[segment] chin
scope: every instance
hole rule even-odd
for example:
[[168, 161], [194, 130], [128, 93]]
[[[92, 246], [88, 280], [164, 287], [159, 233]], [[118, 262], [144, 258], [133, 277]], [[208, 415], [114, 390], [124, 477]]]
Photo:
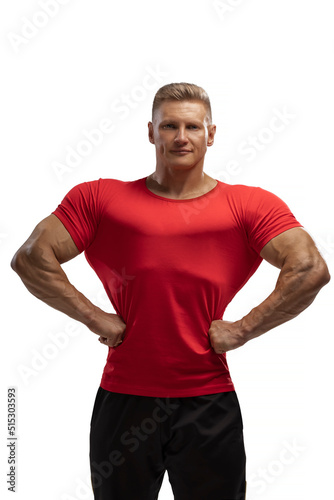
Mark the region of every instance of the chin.
[[193, 160], [190, 160], [190, 158], [182, 157], [184, 158], [179, 158], [167, 159], [165, 164], [172, 168], [187, 169], [193, 167], [195, 164]]

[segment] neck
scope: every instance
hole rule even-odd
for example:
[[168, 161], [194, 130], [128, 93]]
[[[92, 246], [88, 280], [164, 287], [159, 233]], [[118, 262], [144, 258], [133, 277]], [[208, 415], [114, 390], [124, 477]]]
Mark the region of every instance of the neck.
[[157, 167], [155, 172], [154, 172], [147, 177], [146, 184], [149, 189], [157, 194], [173, 198], [189, 198], [199, 196], [211, 190], [217, 183], [214, 179], [209, 176], [200, 169], [188, 169], [186, 170], [170, 168], [166, 167], [162, 168]]

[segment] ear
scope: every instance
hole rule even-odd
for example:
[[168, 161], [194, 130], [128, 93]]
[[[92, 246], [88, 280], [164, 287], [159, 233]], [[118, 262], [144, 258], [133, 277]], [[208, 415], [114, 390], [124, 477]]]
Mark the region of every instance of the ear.
[[214, 142], [214, 138], [216, 131], [216, 125], [209, 125], [208, 128], [208, 134], [207, 145], [208, 147], [212, 146]]
[[148, 134], [149, 140], [152, 144], [156, 143], [154, 141], [154, 135], [153, 124], [154, 123], [150, 122], [148, 124]]

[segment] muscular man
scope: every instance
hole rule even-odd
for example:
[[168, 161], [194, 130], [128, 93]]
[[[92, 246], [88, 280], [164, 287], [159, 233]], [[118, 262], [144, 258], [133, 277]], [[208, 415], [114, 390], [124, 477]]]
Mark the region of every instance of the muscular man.
[[[148, 125], [149, 139], [156, 149], [156, 170], [146, 177], [126, 182], [114, 179], [101, 179], [76, 185], [51, 215], [41, 221], [13, 258], [12, 265], [30, 292], [49, 305], [86, 325], [108, 349], [108, 356], [96, 397], [91, 421], [90, 440], [91, 479], [95, 500], [157, 500], [166, 469], [176, 500], [241, 500], [245, 498], [245, 456], [242, 421], [239, 404], [226, 360], [226, 352], [233, 349], [295, 317], [311, 304], [319, 291], [330, 279], [328, 270], [312, 239], [280, 198], [262, 188], [227, 184], [210, 177], [203, 170], [206, 151], [213, 144], [216, 128], [212, 121], [210, 102], [206, 92], [195, 84], [167, 84], [157, 92], [153, 103], [152, 120]], [[260, 265], [263, 258], [281, 270], [272, 294], [237, 322], [222, 320], [226, 306]], [[60, 265], [83, 252], [102, 282], [116, 313], [107, 313], [94, 305], [69, 282]]]

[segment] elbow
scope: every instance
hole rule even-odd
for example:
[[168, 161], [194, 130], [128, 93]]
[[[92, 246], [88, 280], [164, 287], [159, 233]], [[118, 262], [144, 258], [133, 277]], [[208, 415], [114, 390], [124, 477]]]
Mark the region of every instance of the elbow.
[[26, 254], [25, 250], [21, 248], [15, 254], [12, 259], [10, 264], [12, 269], [18, 274], [20, 275], [26, 266]]
[[20, 247], [13, 257], [10, 264], [12, 269], [18, 274], [23, 281], [29, 280], [30, 281], [34, 281], [36, 273], [41, 272], [46, 272], [52, 270], [54, 267], [54, 262], [59, 264], [54, 255], [52, 250], [48, 246], [42, 245], [37, 242], [25, 243]]
[[330, 276], [329, 270], [325, 262], [322, 270], [320, 274], [320, 278], [323, 286], [327, 284], [328, 284], [331, 279], [331, 274]]
[[325, 261], [319, 254], [311, 255], [304, 254], [303, 256], [299, 256], [298, 262], [294, 261], [292, 266], [290, 262], [290, 270], [296, 278], [296, 285], [301, 287], [306, 293], [318, 293], [318, 291], [330, 281], [331, 277]]
[[29, 269], [35, 265], [37, 256], [35, 247], [32, 245], [23, 244], [17, 251], [13, 257], [10, 264], [12, 269], [21, 277], [28, 273]]
[[329, 283], [331, 277], [326, 263], [322, 258], [318, 258], [316, 262], [314, 262], [312, 267], [310, 271], [311, 275], [311, 281], [313, 284], [314, 288], [315, 288], [319, 290], [324, 286]]

